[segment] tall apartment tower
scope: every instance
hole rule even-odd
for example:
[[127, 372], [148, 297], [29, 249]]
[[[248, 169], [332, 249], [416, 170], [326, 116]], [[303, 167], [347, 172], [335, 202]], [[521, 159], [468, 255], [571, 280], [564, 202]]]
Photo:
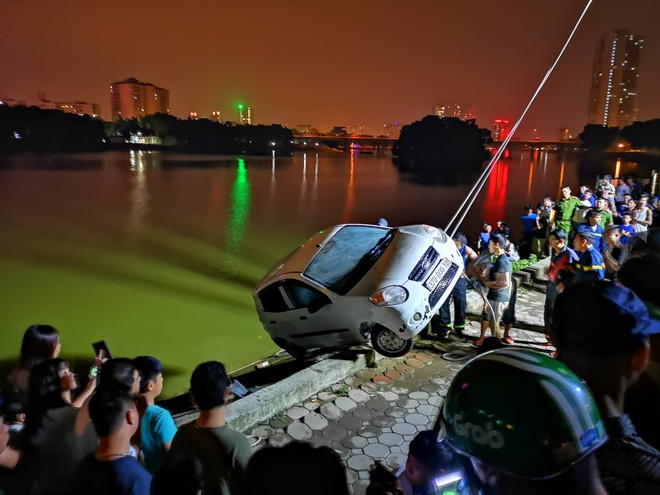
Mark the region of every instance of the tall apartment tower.
[[112, 83], [110, 86], [112, 120], [116, 121], [120, 119], [128, 120], [134, 118], [138, 119], [150, 114], [161, 113], [169, 113], [169, 91], [149, 83], [144, 83], [134, 78], [130, 78], [123, 81]]
[[638, 110], [636, 106], [637, 86], [639, 75], [639, 64], [644, 43], [644, 36], [634, 35], [624, 30], [618, 30], [602, 37], [597, 47], [592, 80], [588, 116], [588, 123], [602, 125], [608, 127], [624, 127], [637, 120]]

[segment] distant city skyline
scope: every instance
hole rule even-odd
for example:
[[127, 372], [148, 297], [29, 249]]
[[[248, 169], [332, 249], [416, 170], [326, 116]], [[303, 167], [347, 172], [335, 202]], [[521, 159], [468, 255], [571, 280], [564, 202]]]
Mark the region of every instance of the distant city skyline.
[[[390, 0], [357, 3], [339, 0], [331, 4], [291, 1], [284, 4], [258, 0], [227, 4], [204, 0], [186, 6], [172, 0], [114, 4], [111, 10], [101, 3], [72, 0], [64, 4], [43, 0], [2, 3], [0, 13], [7, 21], [0, 32], [0, 72], [0, 96], [29, 101], [42, 91], [59, 101], [85, 101], [100, 104], [103, 119], [112, 119], [108, 88], [111, 82], [133, 77], [170, 90], [170, 114], [186, 119], [192, 111], [203, 117], [219, 111], [223, 120], [238, 121], [237, 103], [257, 109], [256, 124], [279, 123], [293, 129], [302, 122], [323, 131], [338, 126], [361, 128], [369, 134], [379, 134], [384, 125], [395, 122], [405, 125], [422, 118], [438, 102], [467, 102], [477, 109], [477, 125], [490, 129], [496, 117], [515, 122], [567, 36], [587, 1], [565, 0], [530, 4], [527, 0], [505, 0], [493, 3], [418, 1], [409, 6]], [[594, 48], [601, 37], [620, 28], [646, 37], [642, 72], [636, 92], [639, 121], [660, 117], [660, 63], [660, 38], [654, 37], [660, 6], [658, 0], [598, 0], [593, 5], [560, 63], [517, 133], [521, 139], [530, 138], [536, 128], [542, 138], [556, 138], [558, 128], [567, 128], [576, 136], [587, 122]]]

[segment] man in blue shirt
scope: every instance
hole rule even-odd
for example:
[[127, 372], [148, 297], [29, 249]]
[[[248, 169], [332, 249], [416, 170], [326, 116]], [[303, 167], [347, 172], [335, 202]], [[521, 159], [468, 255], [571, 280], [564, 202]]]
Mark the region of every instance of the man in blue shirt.
[[587, 224], [583, 224], [578, 227], [578, 232], [582, 232], [585, 231], [593, 233], [594, 239], [594, 248], [601, 254], [606, 248], [604, 237], [604, 229], [601, 224], [602, 214], [594, 209], [587, 211], [586, 216]]
[[564, 290], [571, 282], [574, 276], [574, 265], [578, 260], [578, 256], [573, 249], [567, 246], [568, 234], [562, 230], [554, 230], [550, 234], [548, 239], [552, 252], [550, 265], [547, 272], [548, 280], [546, 288], [546, 296], [544, 310], [544, 319], [546, 331], [546, 337], [550, 342], [551, 336], [552, 314], [554, 306], [558, 293]]
[[523, 226], [523, 236], [525, 240], [531, 249], [534, 236], [534, 230], [536, 227], [536, 222], [537, 216], [533, 209], [531, 205], [526, 205], [525, 208], [526, 214], [521, 217], [521, 221]]
[[581, 253], [578, 262], [575, 264], [576, 272], [573, 283], [585, 281], [596, 281], [604, 279], [605, 271], [605, 267], [603, 259], [600, 253], [593, 247], [594, 237], [593, 233], [586, 231], [577, 233], [574, 240], [574, 247], [575, 251]]
[[141, 447], [144, 457], [145, 466], [150, 473], [155, 474], [163, 465], [165, 456], [177, 431], [174, 421], [169, 411], [155, 404], [155, 399], [161, 394], [163, 386], [163, 366], [159, 360], [151, 356], [139, 356], [133, 360], [141, 376], [140, 389], [140, 396], [146, 403], [146, 408], [141, 420]]
[[74, 495], [148, 495], [150, 490], [151, 476], [147, 470], [139, 464], [136, 458], [131, 455], [130, 440], [137, 430], [139, 423], [139, 415], [133, 397], [129, 393], [112, 390], [100, 390], [94, 394], [89, 403], [89, 413], [99, 438], [99, 446], [95, 452], [82, 460], [77, 470], [74, 488]]

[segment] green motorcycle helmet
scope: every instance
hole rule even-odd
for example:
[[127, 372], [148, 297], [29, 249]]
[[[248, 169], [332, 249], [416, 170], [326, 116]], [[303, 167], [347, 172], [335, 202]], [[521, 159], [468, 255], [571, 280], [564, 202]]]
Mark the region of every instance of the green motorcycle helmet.
[[605, 429], [595, 402], [587, 386], [562, 363], [541, 353], [518, 349], [500, 349], [480, 355], [468, 362], [457, 374], [449, 387], [442, 410], [442, 434], [450, 446], [457, 452], [510, 475], [530, 479], [545, 479], [558, 475], [595, 450], [607, 440]]

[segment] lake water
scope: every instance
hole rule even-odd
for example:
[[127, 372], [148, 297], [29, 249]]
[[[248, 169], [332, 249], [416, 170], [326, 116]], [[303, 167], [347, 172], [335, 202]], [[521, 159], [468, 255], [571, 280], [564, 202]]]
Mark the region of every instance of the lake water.
[[[197, 363], [212, 359], [222, 360], [233, 370], [267, 356], [278, 350], [260, 325], [251, 295], [252, 289], [272, 265], [315, 232], [333, 224], [348, 222], [373, 222], [384, 216], [393, 225], [425, 223], [444, 227], [471, 186], [426, 186], [400, 177], [389, 155], [299, 153], [289, 158], [190, 156], [143, 152], [95, 154], [24, 154], [0, 159], [0, 358], [6, 365], [17, 357], [23, 330], [32, 323], [50, 323], [61, 331], [64, 357], [84, 363], [92, 353], [90, 343], [104, 338], [115, 356], [156, 355], [166, 366], [165, 396], [187, 390], [190, 372]], [[498, 165], [461, 228], [474, 240], [483, 220], [508, 219], [513, 233], [518, 233], [523, 204], [537, 202], [545, 195], [557, 196], [561, 183], [577, 186], [580, 181], [593, 182], [595, 176], [579, 177], [576, 157], [557, 153], [515, 152]], [[602, 165], [602, 172], [615, 173], [615, 163]]]

